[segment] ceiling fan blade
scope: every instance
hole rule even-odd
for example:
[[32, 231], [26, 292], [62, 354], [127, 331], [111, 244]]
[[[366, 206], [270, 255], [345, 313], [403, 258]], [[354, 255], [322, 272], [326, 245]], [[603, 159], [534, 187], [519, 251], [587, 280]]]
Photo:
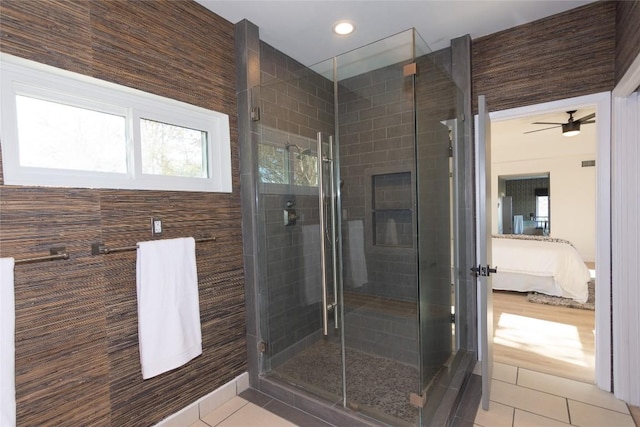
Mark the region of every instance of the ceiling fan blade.
[[597, 122], [594, 120], [590, 120], [588, 121], [582, 121], [579, 123], [584, 124], [592, 124]]
[[523, 133], [526, 134], [542, 131], [552, 129], [559, 127], [561, 127], [561, 125], [559, 126], [555, 126], [547, 128], [541, 129], [525, 132]]
[[560, 126], [564, 124], [565, 123], [548, 122], [534, 122], [531, 124], [543, 124], [558, 125]]
[[576, 120], [574, 121], [578, 121], [584, 123], [585, 121], [593, 119], [595, 117], [595, 113], [593, 113]]

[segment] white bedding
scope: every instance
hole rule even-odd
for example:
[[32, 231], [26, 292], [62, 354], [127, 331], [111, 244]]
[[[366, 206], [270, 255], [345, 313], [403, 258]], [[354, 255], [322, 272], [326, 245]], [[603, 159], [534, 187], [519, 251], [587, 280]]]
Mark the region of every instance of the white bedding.
[[[590, 272], [574, 247], [568, 243], [534, 240], [528, 240], [493, 237], [492, 242], [492, 264], [497, 267], [497, 273], [492, 275], [493, 289], [518, 291], [523, 292], [534, 291], [551, 295], [571, 298], [582, 303], [586, 302], [588, 295], [588, 283], [590, 279]], [[533, 276], [529, 281], [526, 276]]]

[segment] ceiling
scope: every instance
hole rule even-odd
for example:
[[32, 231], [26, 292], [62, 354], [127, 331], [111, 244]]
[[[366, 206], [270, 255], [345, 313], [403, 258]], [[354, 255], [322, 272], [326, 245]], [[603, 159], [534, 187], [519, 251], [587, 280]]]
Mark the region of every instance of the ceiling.
[[[435, 51], [449, 46], [451, 39], [467, 34], [473, 39], [588, 4], [595, 0], [421, 0], [405, 1], [401, 0], [345, 1], [330, 0], [320, 1], [309, 0], [287, 1], [259, 0], [194, 0], [234, 24], [245, 18], [260, 28], [260, 39], [305, 65], [310, 67], [335, 56], [341, 55], [414, 27], [431, 50]], [[535, 121], [556, 122], [566, 122], [568, 115], [563, 111], [492, 124], [505, 142], [517, 140], [528, 146], [544, 142], [566, 146], [570, 142], [587, 139], [595, 141], [594, 125], [586, 125], [581, 136], [569, 138], [563, 137], [559, 128], [528, 134], [523, 132], [549, 127], [530, 124]], [[333, 24], [341, 20], [348, 20], [355, 23], [356, 29], [351, 36], [337, 36], [331, 32]], [[596, 110], [592, 108], [578, 111], [574, 117], [579, 118]], [[401, 45], [386, 41], [389, 49], [398, 50]], [[315, 71], [323, 72], [316, 66]]]
[[[552, 125], [537, 125], [532, 122], [540, 122], [563, 123], [567, 122], [569, 115], [563, 111], [554, 111], [515, 119], [493, 122], [491, 126], [492, 160], [499, 161], [501, 157], [506, 156], [511, 159], [518, 158], [526, 159], [570, 156], [578, 154], [594, 154], [596, 150], [596, 144], [597, 138], [596, 133], [598, 116], [595, 124], [585, 124], [581, 126], [581, 131], [579, 135], [568, 137], [563, 136], [560, 127], [549, 129]], [[596, 112], [594, 105], [577, 108], [574, 118], [578, 119]], [[524, 133], [541, 129], [548, 129], [531, 133]]]
[[[234, 24], [245, 18], [260, 28], [260, 39], [306, 66], [312, 65], [414, 27], [433, 52], [448, 46], [451, 39], [468, 34], [473, 39], [591, 3], [595, 0], [483, 0], [369, 1], [301, 0], [297, 1], [243, 0], [194, 0]], [[332, 25], [339, 20], [349, 20], [355, 24], [356, 31], [348, 36], [338, 36], [332, 33]]]

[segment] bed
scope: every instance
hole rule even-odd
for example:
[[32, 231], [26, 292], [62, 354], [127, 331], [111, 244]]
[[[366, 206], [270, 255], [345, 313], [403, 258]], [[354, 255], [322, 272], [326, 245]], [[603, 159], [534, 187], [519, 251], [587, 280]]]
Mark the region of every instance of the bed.
[[493, 289], [523, 292], [537, 292], [549, 295], [570, 298], [581, 303], [586, 302], [588, 297], [588, 283], [591, 279], [589, 270], [571, 243], [565, 240], [540, 236], [514, 235], [494, 235], [492, 239], [492, 265], [497, 267], [497, 273], [492, 274]]

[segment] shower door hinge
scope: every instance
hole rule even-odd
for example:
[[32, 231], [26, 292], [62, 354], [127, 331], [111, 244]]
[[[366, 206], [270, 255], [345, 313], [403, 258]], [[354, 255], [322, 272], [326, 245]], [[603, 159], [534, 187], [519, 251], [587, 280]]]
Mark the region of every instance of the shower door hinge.
[[407, 77], [408, 76], [417, 75], [418, 70], [417, 69], [417, 65], [414, 61], [414, 63], [407, 64], [403, 66], [403, 76]]
[[425, 406], [426, 402], [426, 393], [422, 394], [422, 395], [415, 393], [410, 393], [409, 398], [411, 406], [412, 405], [415, 407], [419, 408], [423, 408]]
[[250, 117], [252, 121], [259, 121], [260, 119], [260, 108], [258, 107], [252, 107], [250, 111]]
[[266, 342], [262, 341], [258, 343], [258, 349], [260, 353], [264, 353], [267, 351], [268, 345]]
[[460, 121], [464, 122], [465, 120], [465, 116], [463, 112], [460, 116]]

